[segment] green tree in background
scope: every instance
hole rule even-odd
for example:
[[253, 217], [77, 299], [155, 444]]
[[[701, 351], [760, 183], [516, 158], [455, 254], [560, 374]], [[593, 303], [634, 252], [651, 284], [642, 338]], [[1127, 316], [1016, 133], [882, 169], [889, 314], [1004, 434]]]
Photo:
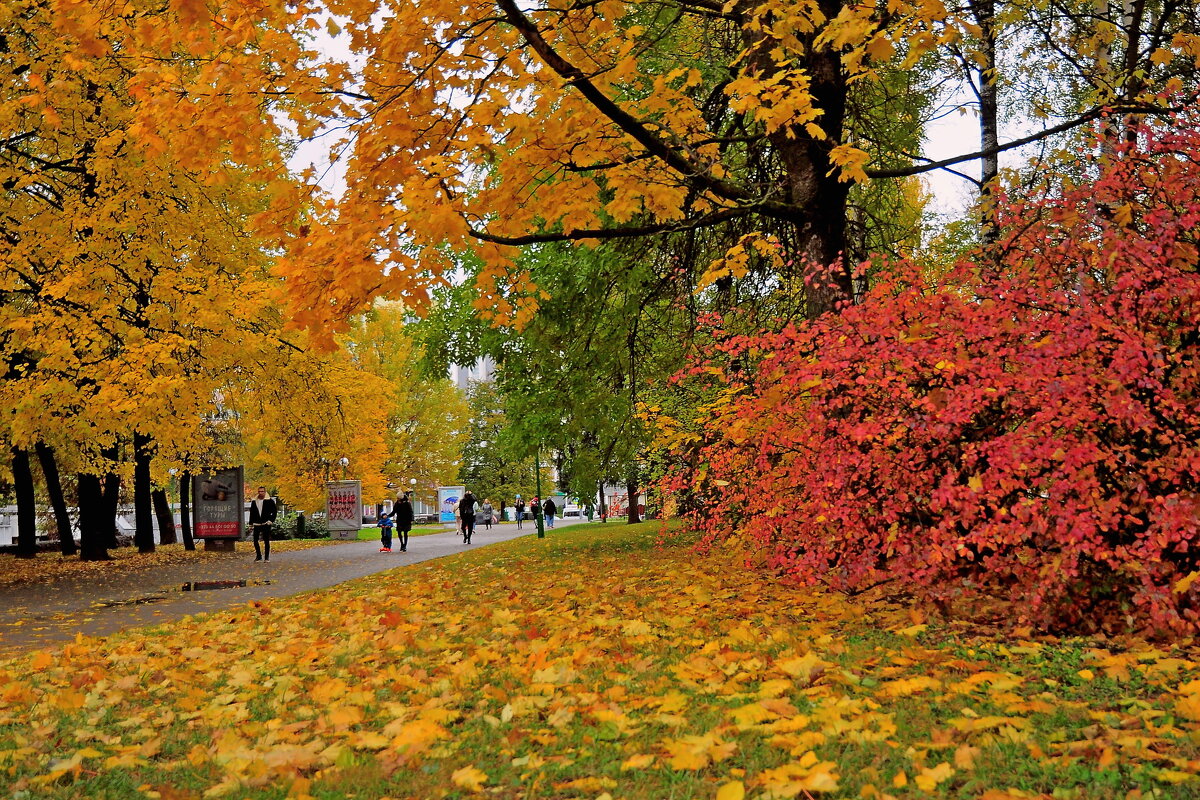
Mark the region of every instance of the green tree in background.
[[[510, 425], [505, 410], [505, 398], [492, 382], [473, 382], [468, 389], [469, 420], [458, 475], [458, 481], [472, 491], [479, 500], [490, 499], [499, 514], [500, 502], [510, 509], [517, 494], [528, 500], [536, 494], [535, 458], [531, 455], [525, 455], [526, 443], [521, 441], [521, 433]], [[542, 484], [544, 493], [551, 490], [553, 482], [548, 463], [542, 461]]]

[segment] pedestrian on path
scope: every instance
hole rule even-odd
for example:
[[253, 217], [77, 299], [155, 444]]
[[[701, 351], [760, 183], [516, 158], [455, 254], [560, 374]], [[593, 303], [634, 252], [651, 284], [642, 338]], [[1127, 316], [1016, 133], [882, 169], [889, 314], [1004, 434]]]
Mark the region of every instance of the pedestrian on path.
[[539, 496], [534, 496], [531, 501], [529, 509], [531, 514], [532, 521], [534, 522], [534, 527], [538, 528], [538, 521], [543, 517], [543, 511], [541, 502]]
[[385, 513], [380, 516], [379, 523], [381, 539], [381, 543], [380, 552], [391, 552], [392, 538], [392, 534], [394, 523], [393, 514]]
[[490, 531], [493, 520], [494, 510], [490, 500], [485, 498], [484, 502], [481, 509], [483, 513], [483, 519], [485, 530]]
[[554, 526], [555, 515], [557, 508], [552, 498], [548, 497], [544, 502], [543, 506], [543, 510], [546, 520], [546, 527], [553, 528]]
[[[277, 509], [275, 500], [267, 495], [267, 488], [261, 485], [257, 490], [257, 495], [251, 504], [249, 518], [256, 556], [255, 561], [270, 561], [270, 538], [274, 523], [277, 517]], [[261, 550], [259, 541], [261, 535], [263, 543]]]
[[470, 545], [475, 523], [475, 512], [476, 500], [470, 490], [466, 490], [459, 505], [459, 509], [461, 520], [461, 528], [464, 538], [464, 543]]
[[514, 507], [517, 526], [518, 530], [522, 528], [523, 518], [526, 506], [523, 500], [518, 496], [516, 499]]
[[394, 514], [397, 525], [400, 552], [406, 552], [410, 531], [412, 527], [414, 515], [413, 508], [408, 494], [404, 494], [398, 501]]

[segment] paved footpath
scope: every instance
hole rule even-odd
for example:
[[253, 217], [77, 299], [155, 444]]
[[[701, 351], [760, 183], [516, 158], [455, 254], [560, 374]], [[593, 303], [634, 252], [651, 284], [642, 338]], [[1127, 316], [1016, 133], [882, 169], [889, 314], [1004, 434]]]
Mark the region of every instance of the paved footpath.
[[[70, 578], [49, 583], [0, 588], [0, 657], [73, 640], [77, 632], [100, 638], [122, 630], [171, 621], [192, 614], [215, 611], [262, 599], [286, 597], [322, 588], [390, 569], [507, 541], [537, 532], [532, 522], [526, 521], [519, 531], [514, 524], [495, 525], [490, 531], [476, 530], [471, 546], [462, 544], [461, 535], [448, 527], [446, 532], [410, 537], [407, 552], [378, 553], [379, 540], [341, 543], [288, 552], [273, 552], [271, 562], [254, 562], [252, 544], [240, 541], [234, 554], [220, 554], [192, 564], [177, 564]], [[184, 584], [200, 582], [247, 580], [247, 586], [182, 592]], [[581, 524], [575, 519], [555, 521], [557, 526]]]

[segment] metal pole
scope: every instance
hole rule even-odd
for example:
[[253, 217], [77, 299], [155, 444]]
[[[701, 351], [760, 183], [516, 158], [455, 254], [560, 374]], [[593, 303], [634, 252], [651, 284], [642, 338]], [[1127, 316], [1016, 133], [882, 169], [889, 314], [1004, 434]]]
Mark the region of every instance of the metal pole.
[[[539, 504], [542, 502], [542, 491], [540, 479], [540, 445], [535, 452], [535, 477], [537, 497]], [[540, 509], [534, 510], [534, 517], [536, 522], [538, 538], [545, 538], [544, 521]]]

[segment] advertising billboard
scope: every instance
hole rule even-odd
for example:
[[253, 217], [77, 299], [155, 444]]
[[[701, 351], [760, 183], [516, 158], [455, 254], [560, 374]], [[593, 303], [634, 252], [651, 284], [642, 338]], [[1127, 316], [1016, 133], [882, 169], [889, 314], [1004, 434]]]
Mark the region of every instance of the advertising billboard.
[[[326, 524], [332, 538], [356, 538], [361, 527], [362, 513], [362, 502], [361, 481], [355, 480], [330, 481], [326, 485]], [[346, 535], [351, 531], [353, 535]]]
[[194, 536], [199, 539], [240, 538], [244, 525], [244, 491], [242, 466], [193, 474], [192, 492], [194, 511]]
[[454, 510], [454, 505], [459, 502], [465, 492], [465, 486], [447, 486], [438, 488], [438, 500], [439, 518], [442, 523], [452, 523], [455, 521]]

